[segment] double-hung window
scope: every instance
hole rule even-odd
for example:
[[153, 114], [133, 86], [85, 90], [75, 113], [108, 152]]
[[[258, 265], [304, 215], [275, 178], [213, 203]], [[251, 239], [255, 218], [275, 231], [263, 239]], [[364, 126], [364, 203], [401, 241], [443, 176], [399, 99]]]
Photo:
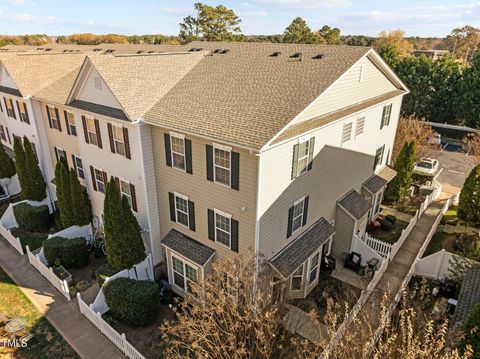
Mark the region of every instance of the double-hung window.
[[131, 208], [132, 208], [132, 196], [130, 183], [127, 182], [120, 179], [119, 178], [119, 182], [121, 195], [126, 197]]
[[291, 277], [290, 290], [295, 291], [300, 290], [302, 289], [303, 279], [303, 273], [304, 265], [302, 264], [292, 275]]
[[341, 142], [342, 144], [347, 142], [350, 141], [352, 132], [353, 124], [352, 122], [348, 122], [350, 123], [345, 123], [343, 126]]
[[124, 141], [123, 128], [115, 126], [112, 126], [113, 130], [113, 139], [115, 148], [115, 152], [121, 155], [125, 156], [126, 152], [125, 143]]
[[197, 281], [198, 275], [197, 268], [189, 264], [173, 255], [172, 256], [172, 264], [173, 284], [183, 290], [187, 292], [191, 292], [191, 284]]
[[320, 256], [318, 251], [314, 256], [310, 258], [309, 265], [309, 285], [313, 284], [317, 279], [318, 278], [319, 266], [319, 258]]
[[297, 175], [299, 175], [307, 171], [308, 169], [310, 153], [310, 142], [311, 141], [307, 140], [300, 143], [299, 144], [298, 151], [299, 151], [298, 155], [297, 170]]
[[383, 110], [381, 124], [381, 129], [386, 126], [388, 126], [390, 121], [392, 108], [392, 104], [391, 104], [383, 106]]
[[67, 156], [66, 151], [63, 150], [59, 148], [56, 147], [54, 148], [57, 161], [64, 159], [66, 162], [67, 160]]
[[77, 132], [75, 120], [73, 112], [67, 111], [66, 110], [65, 114], [67, 129], [69, 134], [73, 136], [77, 136]]
[[95, 120], [92, 118], [88, 118], [86, 119], [87, 125], [87, 132], [89, 140], [89, 143], [93, 144], [98, 146], [98, 142], [97, 133], [95, 125]]
[[57, 115], [58, 113], [53, 106], [47, 106], [47, 110], [49, 115], [51, 127], [57, 129], [57, 130], [61, 130], [61, 127], [60, 120]]
[[374, 165], [374, 170], [383, 163], [384, 150], [385, 146], [386, 145], [383, 145], [376, 150]]
[[177, 136], [170, 134], [171, 156], [171, 161], [172, 167], [176, 168], [180, 170], [185, 171], [186, 170], [185, 151], [185, 141], [184, 137]]
[[76, 170], [77, 174], [77, 176], [83, 179], [85, 179], [85, 174], [82, 161], [80, 158], [75, 155], [73, 155], [74, 166]]
[[374, 198], [374, 203], [373, 216], [375, 216], [379, 213], [381, 204], [382, 196], [382, 191], [381, 191], [377, 193]]
[[179, 224], [186, 226], [188, 229], [189, 225], [189, 211], [188, 198], [184, 196], [177, 193], [175, 193], [175, 214], [176, 222]]
[[13, 103], [12, 99], [11, 98], [5, 99], [4, 97], [5, 106], [6, 104], [6, 109], [8, 117], [10, 117], [16, 119]]
[[230, 187], [231, 183], [231, 152], [228, 150], [216, 147], [214, 147], [214, 181], [223, 185]]
[[215, 241], [224, 245], [230, 248], [231, 246], [231, 215], [225, 213], [217, 210], [215, 210]]
[[295, 203], [293, 208], [292, 229], [292, 234], [302, 227], [303, 223], [304, 211], [304, 206], [305, 202], [304, 201], [304, 197], [296, 202]]
[[106, 184], [104, 181], [104, 172], [96, 168], [95, 167], [94, 171], [96, 186], [97, 190], [102, 193], [105, 193]]
[[28, 115], [27, 108], [25, 102], [17, 101], [17, 106], [19, 113], [20, 121], [25, 123], [30, 124], [29, 116]]

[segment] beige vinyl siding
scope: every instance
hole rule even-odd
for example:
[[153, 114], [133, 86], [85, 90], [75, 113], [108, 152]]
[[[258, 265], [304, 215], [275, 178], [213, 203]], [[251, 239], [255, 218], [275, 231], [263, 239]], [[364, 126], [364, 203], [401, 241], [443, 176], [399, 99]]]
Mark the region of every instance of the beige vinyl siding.
[[[120, 105], [108, 86], [95, 69], [91, 69], [89, 74], [83, 87], [80, 91], [76, 99], [80, 100], [114, 108], [121, 109]], [[95, 88], [95, 77], [100, 77], [101, 86], [102, 90], [100, 91]]]
[[335, 231], [332, 244], [332, 255], [337, 256], [335, 257], [345, 258], [348, 253], [350, 253], [355, 224], [355, 220], [341, 208], [338, 206], [336, 206]]
[[[350, 69], [315, 101], [297, 118], [295, 122], [300, 122], [325, 114], [330, 113], [353, 104], [362, 102], [396, 89], [395, 85], [380, 71], [368, 57], [364, 57], [355, 65]], [[363, 81], [359, 81], [362, 65], [363, 67]]]
[[[204, 139], [187, 135], [186, 136], [192, 143], [192, 164], [193, 174], [189, 174], [166, 165], [165, 156], [164, 134], [170, 131], [157, 127], [152, 127], [152, 133], [158, 201], [160, 214], [160, 230], [162, 239], [173, 228], [203, 244], [216, 250], [214, 260], [228, 258], [237, 253], [224, 246], [208, 239], [208, 224], [207, 209], [217, 209], [232, 215], [232, 218], [239, 222], [239, 233], [238, 237], [239, 253], [245, 255], [251, 254], [255, 244], [255, 224], [257, 168], [257, 157], [244, 150], [233, 147], [232, 151], [240, 153], [239, 191], [208, 181], [206, 174], [206, 144], [212, 145], [214, 143]], [[177, 192], [188, 197], [195, 204], [195, 212], [196, 232], [192, 231], [170, 220], [168, 192]]]

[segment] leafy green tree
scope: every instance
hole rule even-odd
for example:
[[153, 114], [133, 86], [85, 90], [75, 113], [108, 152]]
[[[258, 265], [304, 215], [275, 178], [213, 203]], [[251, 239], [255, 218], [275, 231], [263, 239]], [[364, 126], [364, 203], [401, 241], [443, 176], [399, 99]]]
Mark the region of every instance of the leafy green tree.
[[73, 224], [81, 226], [88, 225], [91, 221], [92, 215], [91, 204], [88, 197], [87, 193], [83, 191], [82, 187], [79, 181], [76, 173], [74, 169], [71, 169], [69, 175], [70, 179], [71, 203], [71, 208], [73, 216]]
[[63, 227], [67, 228], [74, 225], [74, 215], [72, 209], [73, 204], [71, 196], [70, 181], [69, 175], [68, 164], [64, 158], [60, 158], [56, 165], [55, 172], [56, 193], [57, 197], [57, 206], [60, 212], [60, 219]]
[[458, 99], [459, 116], [468, 127], [480, 128], [480, 52], [477, 52], [473, 57], [469, 66], [464, 69], [463, 74], [463, 80], [461, 83]]
[[[43, 176], [38, 165], [38, 162], [30, 142], [25, 136], [23, 140], [23, 144], [25, 155], [25, 160], [27, 180], [27, 192], [24, 196], [24, 199], [27, 199], [35, 201], [41, 201], [46, 198], [46, 185], [44, 181]], [[23, 193], [23, 187], [22, 189], [22, 195]]]
[[0, 179], [9, 178], [13, 177], [16, 174], [15, 165], [14, 161], [8, 155], [5, 150], [4, 146], [0, 144]]
[[458, 210], [458, 216], [468, 222], [475, 224], [480, 224], [480, 165], [478, 165], [472, 169], [464, 184], [460, 194]]
[[462, 326], [462, 330], [464, 334], [464, 337], [460, 344], [460, 345], [464, 350], [469, 344], [472, 348], [474, 354], [476, 358], [480, 352], [480, 304], [478, 304], [472, 308], [467, 319]]
[[386, 198], [390, 201], [395, 202], [407, 196], [409, 187], [411, 186], [412, 181], [413, 169], [416, 156], [416, 145], [415, 140], [404, 144], [395, 161], [394, 168], [396, 170], [397, 174], [393, 180], [388, 185], [386, 193]]
[[145, 248], [138, 223], [125, 196], [121, 197], [119, 190], [112, 176], [107, 186], [104, 204], [104, 227], [107, 256], [108, 263], [114, 268], [118, 270], [128, 269], [146, 258]]
[[342, 44], [342, 42], [340, 34], [340, 29], [336, 28], [332, 28], [328, 25], [324, 25], [319, 31], [318, 29], [317, 35], [324, 41], [320, 41], [327, 44], [332, 45], [338, 45]]
[[22, 142], [20, 138], [15, 136], [14, 139], [14, 153], [16, 173], [17, 173], [21, 189], [21, 199], [29, 199], [26, 197], [28, 194], [28, 180], [26, 164], [25, 153]]
[[389, 43], [388, 43], [381, 45], [376, 49], [379, 54], [383, 59], [392, 69], [396, 69], [401, 59], [399, 54], [395, 46]]
[[283, 42], [288, 43], [304, 43], [308, 44], [319, 43], [320, 41], [319, 37], [315, 35], [305, 22], [301, 17], [296, 17], [292, 22], [284, 31]]
[[237, 16], [233, 10], [221, 5], [215, 7], [200, 3], [194, 3], [194, 9], [198, 12], [196, 17], [189, 16], [185, 17], [180, 25], [180, 31], [179, 35], [183, 42], [188, 42], [194, 40], [201, 39], [207, 41], [232, 41], [241, 39], [241, 30], [239, 26], [241, 19]]

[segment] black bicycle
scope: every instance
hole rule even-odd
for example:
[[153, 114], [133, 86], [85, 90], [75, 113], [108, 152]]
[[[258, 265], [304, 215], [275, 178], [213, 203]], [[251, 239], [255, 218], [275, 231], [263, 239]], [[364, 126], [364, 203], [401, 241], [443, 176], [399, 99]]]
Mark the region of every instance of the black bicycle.
[[87, 242], [87, 246], [90, 252], [91, 251], [92, 251], [96, 253], [100, 253], [104, 255], [106, 255], [106, 249], [104, 240], [103, 236], [100, 236], [96, 234], [95, 235], [91, 235]]

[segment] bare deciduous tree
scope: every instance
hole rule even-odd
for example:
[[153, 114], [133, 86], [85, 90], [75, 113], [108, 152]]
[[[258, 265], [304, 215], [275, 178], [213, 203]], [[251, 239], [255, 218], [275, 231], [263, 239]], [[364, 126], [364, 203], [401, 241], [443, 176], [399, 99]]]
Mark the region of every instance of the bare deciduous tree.
[[395, 160], [402, 147], [406, 142], [415, 141], [417, 145], [417, 157], [420, 158], [424, 156], [434, 145], [429, 143], [429, 140], [433, 137], [434, 132], [431, 126], [418, 122], [414, 116], [407, 117], [401, 117], [398, 124], [395, 141], [392, 153], [392, 159]]

